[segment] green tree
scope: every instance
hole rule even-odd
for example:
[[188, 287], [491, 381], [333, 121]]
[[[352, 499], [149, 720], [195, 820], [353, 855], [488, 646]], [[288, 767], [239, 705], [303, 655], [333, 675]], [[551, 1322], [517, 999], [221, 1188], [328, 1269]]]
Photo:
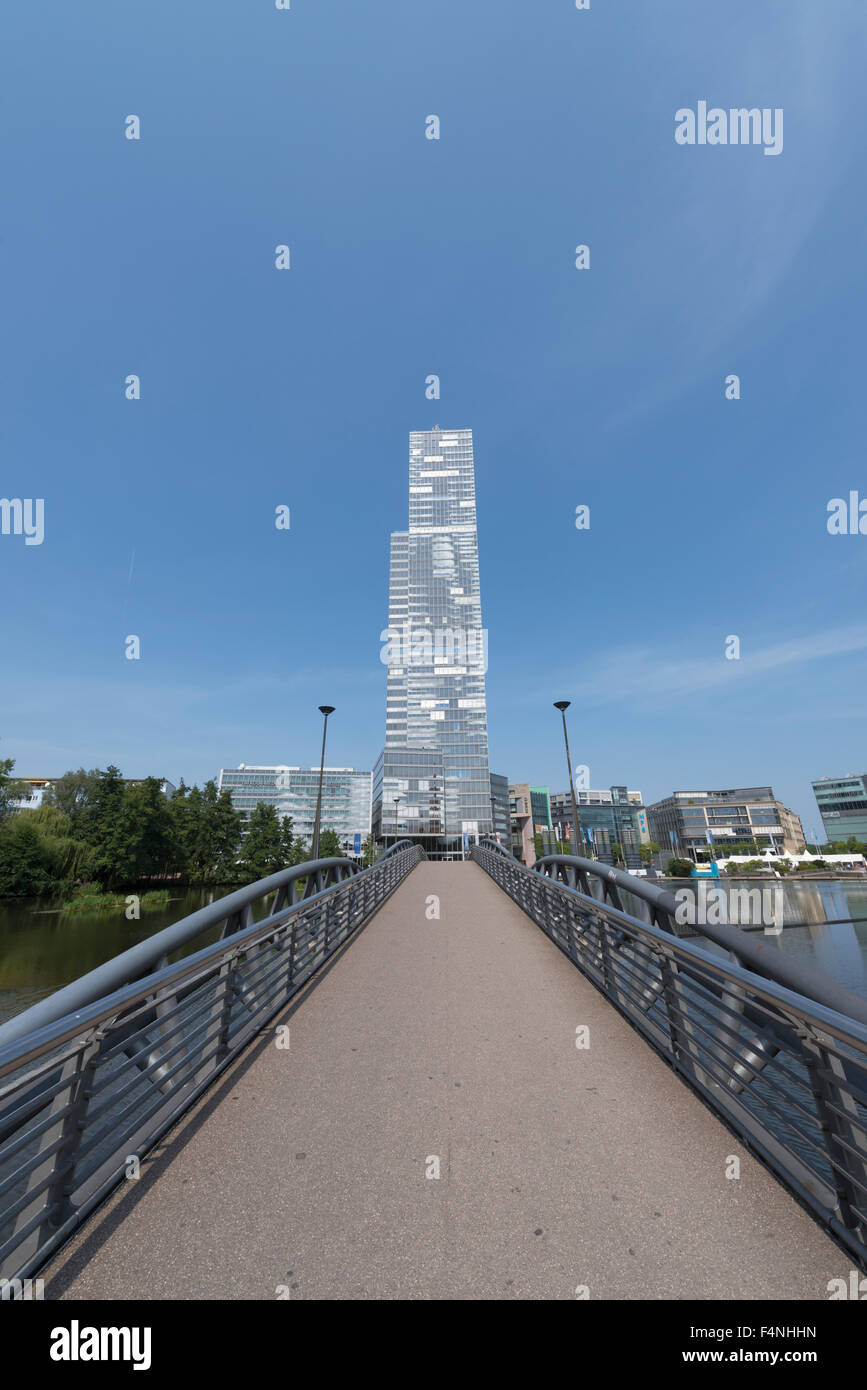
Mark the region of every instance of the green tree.
[[12, 813], [12, 803], [20, 799], [25, 793], [25, 788], [22, 783], [12, 778], [12, 774], [15, 764], [15, 759], [0, 760], [0, 820]]
[[319, 858], [345, 857], [342, 843], [336, 831], [330, 828], [326, 828], [320, 832], [319, 851]]
[[[172, 829], [173, 851], [173, 860], [175, 871], [186, 877], [189, 871], [191, 851], [193, 810], [191, 802], [192, 794], [182, 777], [176, 791], [168, 803], [168, 810]], [[192, 790], [198, 793], [198, 787]]]
[[281, 822], [274, 806], [259, 802], [250, 816], [241, 852], [241, 869], [245, 882], [251, 882], [264, 878], [285, 866], [284, 852], [285, 844]]
[[159, 778], [147, 777], [139, 785], [125, 787], [122, 806], [122, 825], [131, 866], [129, 870], [129, 882], [146, 877], [161, 876], [176, 871], [174, 824]]
[[289, 867], [301, 861], [298, 856], [303, 850], [303, 842], [295, 838], [292, 818], [288, 816], [283, 816], [281, 821], [280, 840], [282, 863], [281, 867]]
[[367, 835], [363, 845], [362, 860], [364, 866], [368, 867], [374, 863], [378, 856], [378, 846], [372, 832]]
[[237, 878], [239, 856], [244, 824], [243, 814], [234, 808], [230, 793], [226, 790], [219, 792], [213, 779], [206, 782], [203, 790], [194, 785], [185, 798], [189, 815], [185, 818], [184, 810], [178, 812], [184, 838], [183, 847], [187, 874], [193, 881], [227, 883]]
[[669, 876], [678, 877], [690, 877], [694, 865], [692, 860], [688, 859], [673, 857], [669, 862], [666, 868], [666, 872]]
[[242, 840], [244, 820], [243, 814], [234, 807], [229, 790], [218, 791], [214, 781], [210, 780], [205, 787], [205, 826], [211, 859], [211, 872], [216, 883], [229, 882], [237, 875], [237, 863]]
[[61, 887], [90, 878], [94, 851], [81, 839], [74, 836], [71, 818], [54, 805], [44, 804], [39, 808], [22, 812], [22, 816], [35, 826], [40, 839], [44, 857], [55, 887]]
[[0, 829], [0, 897], [30, 896], [49, 892], [57, 885], [52, 875], [50, 861], [37, 828], [29, 814], [22, 812], [7, 819]]
[[130, 882], [135, 876], [135, 853], [130, 834], [129, 820], [125, 812], [124, 783], [119, 769], [111, 764], [104, 772], [100, 772], [92, 797], [86, 807], [82, 823], [82, 833], [94, 850], [93, 873], [95, 879], [107, 887]]
[[96, 796], [100, 778], [106, 774], [97, 769], [87, 771], [82, 767], [75, 771], [68, 771], [55, 781], [46, 791], [43, 798], [43, 805], [53, 806], [69, 816], [72, 832], [83, 837], [86, 813]]
[[654, 854], [659, 852], [660, 846], [654, 842], [639, 845], [639, 850], [640, 856], [643, 864], [648, 865], [652, 860]]

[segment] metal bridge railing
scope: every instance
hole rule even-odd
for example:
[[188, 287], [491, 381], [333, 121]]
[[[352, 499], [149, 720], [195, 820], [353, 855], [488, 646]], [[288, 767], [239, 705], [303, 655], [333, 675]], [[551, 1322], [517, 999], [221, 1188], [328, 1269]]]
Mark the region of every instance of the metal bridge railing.
[[[369, 919], [425, 854], [419, 846], [399, 841], [366, 871], [350, 860], [330, 858], [294, 866], [230, 894], [149, 938], [0, 1026], [0, 1279], [29, 1278], [124, 1175], [128, 1159], [145, 1153], [344, 941]], [[265, 905], [266, 916], [254, 921], [255, 904]], [[170, 955], [194, 949], [170, 964]], [[303, 898], [296, 897], [300, 879], [304, 881]]]
[[[694, 1088], [862, 1263], [867, 1263], [867, 1002], [814, 970], [730, 926], [700, 926], [699, 931], [729, 952], [727, 957], [673, 934], [674, 894], [594, 862], [553, 855], [527, 870], [495, 842], [482, 842], [470, 855]], [[622, 908], [625, 893], [635, 899], [635, 915]]]

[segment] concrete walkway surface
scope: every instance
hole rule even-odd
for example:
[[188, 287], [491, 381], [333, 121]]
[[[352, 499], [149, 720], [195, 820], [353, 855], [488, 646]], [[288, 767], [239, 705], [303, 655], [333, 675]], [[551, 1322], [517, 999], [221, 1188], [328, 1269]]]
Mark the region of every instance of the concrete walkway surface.
[[[334, 958], [143, 1162], [141, 1179], [124, 1183], [44, 1270], [46, 1299], [574, 1299], [580, 1285], [595, 1299], [827, 1299], [828, 1280], [847, 1276], [851, 1261], [543, 934], [475, 864], [423, 863], [416, 867], [375, 918]], [[742, 1160], [739, 1180], [724, 1177], [730, 1154]], [[277, 1024], [290, 1027], [289, 1050], [275, 1046]], [[576, 1049], [576, 1027], [589, 1026], [590, 1049]]]

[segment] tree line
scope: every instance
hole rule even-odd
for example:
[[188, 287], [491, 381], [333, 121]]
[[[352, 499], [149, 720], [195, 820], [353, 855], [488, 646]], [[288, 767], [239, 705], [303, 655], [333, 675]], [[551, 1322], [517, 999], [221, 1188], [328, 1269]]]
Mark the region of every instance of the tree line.
[[[290, 816], [281, 816], [273, 805], [259, 803], [247, 820], [233, 805], [229, 791], [219, 791], [214, 780], [187, 788], [183, 781], [168, 801], [157, 778], [149, 777], [135, 783], [125, 782], [118, 768], [68, 771], [45, 792], [40, 808], [13, 811], [13, 805], [27, 790], [13, 778], [14, 760], [0, 760], [0, 898], [53, 893], [89, 881], [108, 891], [167, 877], [198, 884], [243, 885], [310, 858], [307, 840], [295, 836]], [[324, 828], [320, 835], [319, 857], [341, 856], [344, 850], [334, 829]]]

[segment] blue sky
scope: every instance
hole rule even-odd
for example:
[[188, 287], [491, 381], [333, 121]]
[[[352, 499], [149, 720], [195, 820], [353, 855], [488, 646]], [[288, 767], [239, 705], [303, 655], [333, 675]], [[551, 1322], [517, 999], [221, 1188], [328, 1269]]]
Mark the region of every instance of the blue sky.
[[[44, 544], [0, 535], [0, 749], [23, 775], [52, 775], [84, 763], [200, 781], [237, 762], [317, 762], [320, 702], [330, 703], [328, 763], [370, 768], [384, 737], [385, 689], [379, 635], [386, 622], [388, 532], [406, 526], [408, 431], [440, 426], [474, 429], [492, 769], [559, 790], [566, 782], [556, 698], [569, 698], [572, 753], [598, 787], [624, 781], [653, 800], [677, 788], [767, 783], [817, 829], [810, 778], [865, 768], [866, 536], [829, 536], [826, 504], [858, 488], [866, 498], [863, 54], [867, 17], [859, 0], [732, 0], [721, 10], [686, 0], [525, 4], [512, 0], [296, 0], [282, 13], [268, 0], [149, 0], [148, 5], [11, 1], [3, 22], [4, 215], [0, 232], [4, 293], [0, 496], [45, 499]], [[784, 151], [675, 144], [675, 111], [698, 104], [784, 109]], [[127, 374], [141, 375], [142, 400], [123, 399]], [[274, 246], [291, 246], [292, 270], [274, 269]], [[591, 246], [590, 270], [574, 269], [576, 244]], [[724, 399], [727, 374], [741, 376], [741, 400]], [[273, 527], [278, 504], [291, 506], [291, 531]], [[141, 660], [125, 659], [124, 637], [140, 635]], [[141, 140], [123, 138], [128, 114], [141, 117]], [[590, 530], [575, 530], [576, 505], [591, 506]], [[424, 398], [428, 374], [440, 375], [441, 400]], [[724, 659], [728, 635], [740, 636], [741, 660]], [[440, 116], [441, 139], [425, 139], [427, 115]]]

